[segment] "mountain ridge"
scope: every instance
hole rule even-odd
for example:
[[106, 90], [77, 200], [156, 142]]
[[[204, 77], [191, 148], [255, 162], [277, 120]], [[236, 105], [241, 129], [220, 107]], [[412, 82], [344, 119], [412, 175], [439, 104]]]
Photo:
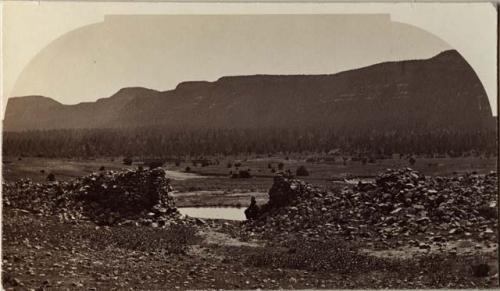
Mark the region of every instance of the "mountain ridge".
[[[303, 75], [273, 75], [263, 74], [221, 77], [215, 81], [182, 81], [173, 90], [161, 91], [140, 87], [125, 87], [110, 96], [95, 101], [70, 105], [65, 105], [47, 97], [31, 104], [28, 97], [16, 97], [9, 99], [4, 122], [4, 130], [17, 131], [40, 129], [83, 128], [109, 128], [151, 126], [180, 127], [213, 127], [246, 128], [301, 126], [328, 126], [343, 130], [358, 130], [376, 128], [381, 130], [412, 129], [426, 130], [431, 128], [468, 130], [491, 126], [491, 109], [485, 91], [475, 73], [456, 50], [442, 52], [428, 59], [385, 62], [333, 74]], [[38, 120], [34, 121], [26, 114], [31, 114]]]

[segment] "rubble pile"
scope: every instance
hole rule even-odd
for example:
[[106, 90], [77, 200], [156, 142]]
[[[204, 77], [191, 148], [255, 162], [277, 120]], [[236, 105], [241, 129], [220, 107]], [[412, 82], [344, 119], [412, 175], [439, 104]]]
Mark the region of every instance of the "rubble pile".
[[269, 200], [267, 206], [270, 208], [277, 208], [285, 206], [295, 202], [298, 198], [303, 199], [313, 197], [315, 194], [313, 187], [309, 185], [302, 181], [298, 180], [290, 179], [280, 175], [274, 178], [274, 182], [269, 192]]
[[4, 199], [4, 205], [8, 207], [20, 208], [45, 215], [57, 215], [64, 220], [70, 220], [89, 219], [101, 224], [123, 224], [134, 223], [149, 224], [155, 227], [161, 226], [180, 215], [176, 208], [172, 197], [168, 195], [170, 188], [169, 182], [162, 169], [143, 170], [139, 169], [118, 172], [110, 171], [103, 173], [94, 173], [69, 182], [54, 182], [46, 184], [34, 183], [29, 180], [21, 180], [14, 183], [3, 183]]
[[386, 240], [392, 238], [396, 240], [403, 240], [420, 236], [432, 242], [442, 242], [451, 237], [468, 237], [495, 240], [498, 215], [496, 203], [498, 184], [496, 172], [486, 175], [467, 175], [447, 177], [426, 177], [417, 171], [407, 168], [398, 170], [388, 170], [377, 177], [374, 183], [360, 183], [353, 187], [347, 187], [338, 193], [324, 192], [307, 184], [302, 181], [281, 176], [275, 178], [274, 184], [269, 193], [269, 203], [262, 207], [258, 219], [249, 222], [246, 226], [248, 230], [274, 235], [293, 233], [306, 237], [321, 238], [336, 234], [340, 234], [350, 238], [367, 238], [371, 240]]

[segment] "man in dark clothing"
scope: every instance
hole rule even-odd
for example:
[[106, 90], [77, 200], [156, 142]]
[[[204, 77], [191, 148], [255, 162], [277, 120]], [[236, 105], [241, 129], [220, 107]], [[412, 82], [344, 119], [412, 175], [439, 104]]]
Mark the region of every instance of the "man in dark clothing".
[[254, 196], [252, 196], [251, 199], [251, 203], [249, 207], [244, 212], [247, 219], [248, 220], [252, 220], [257, 218], [258, 216], [259, 208], [256, 203], [256, 200]]

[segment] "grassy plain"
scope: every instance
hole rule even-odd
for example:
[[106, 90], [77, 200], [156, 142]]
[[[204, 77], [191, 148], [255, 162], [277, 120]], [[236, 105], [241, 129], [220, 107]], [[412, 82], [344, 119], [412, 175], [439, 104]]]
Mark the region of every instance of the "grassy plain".
[[[309, 172], [309, 176], [299, 177], [316, 186], [329, 190], [333, 190], [345, 186], [344, 179], [353, 177], [372, 178], [378, 173], [390, 168], [411, 167], [427, 175], [449, 175], [455, 173], [475, 172], [483, 174], [497, 169], [497, 158], [466, 157], [462, 158], [417, 158], [415, 165], [410, 165], [406, 159], [385, 159], [365, 164], [359, 161], [348, 161], [344, 164], [340, 158], [333, 160], [330, 156], [317, 157], [313, 163], [305, 156], [293, 156], [287, 157], [283, 156], [263, 156], [215, 157], [211, 158], [212, 164], [202, 167], [200, 163], [195, 165], [191, 162], [181, 162], [178, 166], [174, 163], [166, 163], [164, 167], [172, 177], [172, 185], [175, 191], [174, 195], [179, 206], [247, 206], [251, 196], [255, 196], [260, 204], [265, 203], [267, 198], [266, 194], [273, 182], [273, 178], [276, 174], [272, 170], [279, 171], [279, 164], [283, 163], [283, 171], [290, 170], [293, 174], [299, 166], [305, 166]], [[29, 178], [36, 182], [45, 182], [48, 174], [53, 173], [59, 181], [69, 180], [98, 171], [103, 167], [107, 170], [116, 170], [139, 167], [138, 163], [128, 166], [122, 163], [123, 158], [68, 159], [29, 158], [4, 157], [3, 164], [3, 179], [8, 182], [23, 178]], [[252, 178], [231, 178], [230, 174], [240, 170], [250, 170]], [[187, 167], [191, 168], [189, 173], [185, 173]], [[236, 167], [239, 162], [241, 166]]]

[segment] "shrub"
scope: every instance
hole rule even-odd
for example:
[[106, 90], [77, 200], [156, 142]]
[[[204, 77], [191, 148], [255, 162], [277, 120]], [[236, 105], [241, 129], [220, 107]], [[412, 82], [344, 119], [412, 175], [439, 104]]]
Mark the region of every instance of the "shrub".
[[479, 214], [483, 217], [487, 219], [494, 219], [498, 217], [498, 208], [494, 207], [489, 207], [488, 205], [484, 205], [478, 208], [478, 210]]
[[165, 163], [165, 161], [161, 160], [152, 160], [147, 162], [148, 167], [151, 169], [162, 167]]
[[56, 178], [54, 174], [53, 173], [49, 173], [46, 179], [48, 180], [46, 181], [52, 182], [56, 181]]
[[181, 165], [181, 161], [180, 160], [176, 160], [175, 162], [175, 166], [179, 167]]
[[240, 170], [239, 173], [239, 177], [242, 178], [250, 178], [252, 177], [249, 170]]
[[188, 165], [185, 169], [185, 172], [189, 173], [190, 171], [191, 173], [191, 169]]
[[301, 166], [297, 168], [296, 172], [296, 176], [309, 176], [309, 173], [305, 166]]
[[99, 169], [99, 171], [104, 171], [105, 169], [104, 165], [103, 167], [102, 165]]
[[284, 166], [284, 163], [280, 162], [278, 165], [278, 169], [281, 170], [283, 170]]
[[231, 173], [231, 178], [250, 178], [252, 177], [249, 170], [241, 170], [237, 173], [233, 173], [231, 171], [232, 175]]
[[227, 165], [227, 168], [231, 168], [233, 166], [231, 162], [230, 161]]
[[127, 157], [123, 159], [123, 164], [126, 165], [132, 165], [133, 160], [131, 159], [133, 158]]
[[416, 163], [416, 159], [414, 157], [410, 157], [409, 160], [410, 165], [412, 165], [412, 166]]

